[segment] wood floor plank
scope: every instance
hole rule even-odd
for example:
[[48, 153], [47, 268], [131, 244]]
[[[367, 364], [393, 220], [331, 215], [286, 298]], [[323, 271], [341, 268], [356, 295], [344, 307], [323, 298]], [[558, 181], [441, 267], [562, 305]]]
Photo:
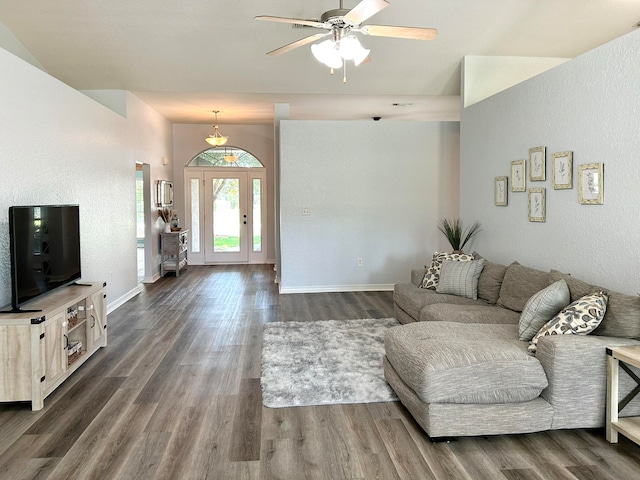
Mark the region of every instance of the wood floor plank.
[[262, 397], [259, 379], [242, 379], [239, 394], [239, 400], [236, 409], [231, 440], [231, 445], [229, 459], [232, 462], [256, 461], [260, 459], [261, 426], [262, 418]]
[[417, 478], [427, 480], [436, 478], [413, 441], [402, 420], [396, 419], [384, 419], [375, 421], [378, 429], [400, 477], [404, 480], [417, 479]]
[[43, 409], [33, 413], [28, 402], [0, 404], [0, 479], [86, 480], [90, 479], [291, 480], [498, 479], [551, 479], [555, 480], [640, 478], [640, 448], [623, 437], [616, 446], [605, 441], [603, 429], [555, 431], [493, 437], [462, 438], [450, 443], [432, 443], [400, 402], [272, 409], [261, 406], [260, 377], [263, 324], [271, 322], [393, 317], [393, 292], [352, 292], [279, 295], [272, 265], [228, 265], [224, 266], [192, 266], [179, 277], [170, 276], [142, 286], [141, 293], [108, 315], [109, 346], [99, 351], [47, 398]]
[[167, 447], [171, 434], [170, 432], [141, 432], [135, 443], [131, 448], [131, 453], [127, 459], [120, 472], [120, 477], [124, 479], [133, 480], [153, 478], [160, 463], [163, 454]]
[[[193, 432], [194, 438], [191, 444], [191, 449], [184, 464], [184, 474], [182, 478], [197, 478], [203, 480], [225, 478], [224, 473], [227, 468], [231, 439], [231, 433], [238, 399], [233, 396], [216, 396], [206, 405], [202, 419], [202, 426], [197, 432]], [[155, 478], [170, 478], [157, 475]]]
[[51, 435], [43, 445], [34, 450], [33, 458], [46, 457], [63, 457], [75, 443], [89, 425], [105, 406], [122, 383], [124, 379], [120, 377], [109, 377], [97, 382], [92, 382], [88, 379], [77, 384], [75, 389], [66, 397], [64, 401], [60, 401], [53, 406], [49, 415], [40, 418], [25, 434], [38, 434], [47, 433]]

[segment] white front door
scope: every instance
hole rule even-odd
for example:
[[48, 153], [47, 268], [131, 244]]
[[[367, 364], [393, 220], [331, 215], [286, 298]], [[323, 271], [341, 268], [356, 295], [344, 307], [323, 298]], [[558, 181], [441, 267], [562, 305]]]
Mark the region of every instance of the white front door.
[[264, 260], [262, 213], [263, 205], [264, 173], [230, 168], [223, 168], [204, 172], [204, 240], [204, 263], [227, 263], [260, 262]]

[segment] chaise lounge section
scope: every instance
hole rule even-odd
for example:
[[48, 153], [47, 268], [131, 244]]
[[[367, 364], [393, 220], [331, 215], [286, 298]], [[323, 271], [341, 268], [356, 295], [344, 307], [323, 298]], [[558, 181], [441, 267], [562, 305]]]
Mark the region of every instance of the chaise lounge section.
[[[568, 291], [567, 301], [576, 302], [586, 295], [603, 289], [554, 270], [544, 272], [514, 263], [506, 266], [485, 261], [477, 283], [477, 299], [439, 293], [435, 290], [420, 288], [426, 270], [413, 270], [410, 283], [395, 285], [394, 304], [397, 318], [404, 324], [389, 330], [385, 342], [384, 372], [387, 380], [414, 418], [431, 438], [524, 433], [565, 428], [597, 428], [605, 425], [606, 385], [606, 347], [640, 344], [640, 298], [608, 291], [608, 303], [603, 320], [591, 335], [553, 334], [538, 337], [535, 355], [528, 352], [530, 341], [520, 340], [522, 311], [530, 308], [532, 296], [537, 299], [551, 284], [565, 283]], [[621, 399], [637, 385], [629, 376], [621, 375], [620, 394]], [[640, 414], [640, 402], [637, 398], [622, 411], [625, 416]]]

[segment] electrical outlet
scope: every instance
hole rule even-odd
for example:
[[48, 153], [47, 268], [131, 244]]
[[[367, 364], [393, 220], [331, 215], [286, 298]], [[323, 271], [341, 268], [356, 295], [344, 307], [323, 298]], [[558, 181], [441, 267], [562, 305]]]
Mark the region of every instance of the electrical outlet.
[[357, 264], [359, 267], [363, 266], [364, 263], [362, 258], [358, 258], [357, 260]]
[[302, 210], [302, 215], [304, 216], [308, 216], [312, 213], [310, 213], [310, 208], [306, 207], [303, 207]]

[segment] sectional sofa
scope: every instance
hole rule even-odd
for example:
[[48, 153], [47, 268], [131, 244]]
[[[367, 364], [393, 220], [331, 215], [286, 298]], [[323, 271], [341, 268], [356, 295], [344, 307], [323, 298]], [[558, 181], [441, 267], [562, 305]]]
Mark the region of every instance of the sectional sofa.
[[[554, 429], [603, 427], [605, 423], [606, 389], [606, 347], [640, 344], [640, 297], [608, 291], [555, 270], [545, 272], [514, 263], [507, 266], [486, 261], [476, 254], [468, 265], [475, 264], [475, 271], [468, 275], [472, 280], [459, 293], [442, 287], [421, 288], [429, 275], [426, 269], [412, 270], [410, 283], [396, 284], [394, 290], [394, 308], [401, 325], [390, 329], [385, 340], [384, 374], [387, 380], [411, 414], [432, 439], [466, 436], [524, 433]], [[562, 334], [547, 325], [549, 318], [571, 314], [566, 305], [558, 310], [558, 302], [574, 304], [602, 291], [606, 310], [599, 311], [601, 323], [590, 335]], [[628, 375], [620, 374], [620, 399], [637, 385]], [[621, 416], [640, 415], [640, 402], [636, 398], [621, 412]], [[526, 324], [523, 338], [523, 320], [532, 320], [532, 310], [536, 321], [548, 330], [536, 330], [531, 340], [531, 324]], [[559, 291], [552, 306], [547, 292]], [[443, 281], [446, 267], [456, 262], [446, 261], [442, 264]], [[533, 340], [537, 351], [531, 353]]]

